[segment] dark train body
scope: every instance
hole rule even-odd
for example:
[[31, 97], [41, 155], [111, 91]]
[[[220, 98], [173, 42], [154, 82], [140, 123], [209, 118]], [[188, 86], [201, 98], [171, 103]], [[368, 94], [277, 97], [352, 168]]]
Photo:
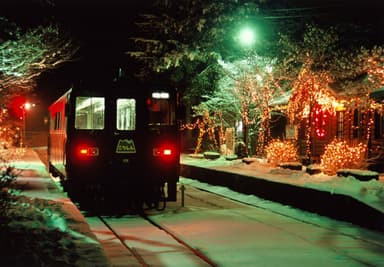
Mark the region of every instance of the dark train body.
[[69, 194], [78, 197], [92, 193], [92, 198], [103, 198], [107, 196], [113, 196], [123, 202], [132, 200], [153, 203], [161, 201], [176, 201], [176, 187], [179, 177], [179, 161], [180, 155], [176, 111], [176, 92], [168, 88], [134, 83], [120, 83], [82, 83], [75, 85], [49, 107], [50, 121], [48, 152], [50, 173], [60, 177]]

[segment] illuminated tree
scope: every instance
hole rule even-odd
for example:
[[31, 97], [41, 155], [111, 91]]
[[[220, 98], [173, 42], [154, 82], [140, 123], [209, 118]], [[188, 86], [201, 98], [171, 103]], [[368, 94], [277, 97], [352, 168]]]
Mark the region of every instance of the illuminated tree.
[[373, 88], [377, 89], [382, 86], [384, 86], [384, 47], [382, 46], [375, 46], [375, 47], [368, 51], [362, 51], [362, 54], [368, 54], [366, 58], [369, 59], [365, 62], [367, 62], [367, 68], [368, 78], [371, 84], [373, 84]]
[[250, 131], [255, 131], [254, 135], [257, 136], [257, 144], [256, 151], [249, 151], [250, 154], [255, 152], [259, 155], [263, 155], [265, 145], [270, 141], [270, 125], [272, 112], [270, 104], [273, 98], [277, 97], [285, 91], [284, 80], [286, 77], [280, 72], [281, 70], [276, 64], [276, 60], [253, 55], [246, 60], [238, 61], [232, 63], [220, 61], [224, 74], [218, 84], [218, 88], [212, 96], [207, 96], [205, 100], [200, 105], [200, 110], [207, 109], [213, 112], [219, 112], [223, 115], [225, 127], [233, 127], [237, 121], [241, 120], [243, 128], [243, 140], [248, 149]]
[[330, 80], [326, 72], [320, 72], [316, 73], [310, 70], [311, 64], [311, 59], [307, 58], [308, 62], [304, 64], [297, 78], [292, 85], [292, 93], [288, 103], [287, 113], [289, 121], [292, 124], [300, 125], [301, 121], [305, 120], [305, 133], [306, 155], [310, 160], [311, 154], [312, 133], [315, 132], [320, 136], [325, 134], [320, 132], [321, 127], [316, 127], [315, 122], [320, 119], [314, 117], [315, 113], [322, 112], [333, 113], [334, 111], [333, 102], [335, 101], [335, 97], [330, 92], [328, 87]]
[[325, 151], [321, 158], [321, 165], [323, 172], [329, 175], [335, 175], [337, 172], [337, 170], [346, 168], [349, 169], [358, 169], [366, 167], [366, 162], [365, 162], [367, 147], [365, 144], [359, 143], [355, 145], [350, 145], [344, 141], [334, 140], [326, 146]]
[[[183, 101], [187, 106], [187, 123], [190, 117], [188, 113], [191, 106], [199, 104], [202, 100], [212, 97], [218, 99], [214, 93], [222, 76], [221, 68], [218, 63], [218, 59], [229, 60], [240, 58], [243, 54], [236, 39], [240, 27], [245, 23], [255, 21], [259, 13], [259, 2], [243, 0], [227, 0], [223, 1], [211, 0], [207, 1], [203, 0], [192, 1], [188, 0], [172, 0], [168, 1], [156, 1], [155, 6], [146, 13], [140, 14], [136, 20], [137, 29], [135, 38], [131, 38], [132, 42], [131, 46], [126, 53], [134, 63], [133, 70], [137, 77], [144, 79], [151, 77], [161, 76], [162, 80], [166, 79], [177, 85], [183, 96]], [[260, 33], [257, 40], [265, 46], [268, 41], [262, 40]], [[221, 112], [223, 120], [231, 116], [225, 112]], [[217, 112], [210, 110], [211, 114]]]
[[267, 146], [265, 150], [266, 150], [266, 159], [268, 163], [274, 166], [277, 166], [282, 163], [293, 162], [297, 161], [298, 157], [298, 153], [297, 148], [293, 143], [289, 141], [275, 140], [271, 140], [271, 141]]
[[[338, 27], [330, 27], [325, 29], [312, 25], [307, 25], [306, 29], [300, 41], [294, 41], [286, 36], [282, 36], [281, 43], [285, 57], [291, 64], [288, 70], [297, 73], [297, 77], [292, 85], [292, 94], [289, 101], [288, 112], [291, 123], [298, 124], [301, 120], [305, 120], [306, 144], [306, 154], [310, 160], [310, 150], [312, 134], [324, 135], [316, 129], [316, 114], [322, 114], [335, 112], [332, 105], [336, 98], [345, 100], [345, 106], [349, 105], [356, 107], [356, 105], [368, 107], [370, 106], [369, 92], [377, 87], [383, 79], [380, 75], [380, 58], [382, 58], [382, 48], [378, 47], [369, 49], [364, 47], [350, 45], [346, 46], [343, 40], [342, 33]], [[368, 118], [365, 122], [368, 129], [370, 121]]]
[[[181, 89], [184, 96], [192, 106], [204, 99], [204, 105], [208, 106], [211, 114], [216, 110], [220, 110], [223, 118], [240, 117], [245, 128], [249, 125], [258, 132], [259, 144], [256, 154], [262, 154], [263, 149], [269, 138], [268, 130], [263, 133], [258, 129], [268, 129], [270, 114], [268, 104], [270, 94], [275, 98], [273, 91], [283, 85], [276, 81], [286, 80], [283, 88], [294, 88], [290, 113], [300, 116], [306, 106], [317, 107], [318, 97], [326, 95], [326, 89], [332, 89], [337, 95], [348, 94], [353, 91], [354, 96], [362, 92], [362, 86], [369, 88], [372, 84], [364, 84], [362, 77], [367, 77], [369, 65], [376, 60], [369, 61], [369, 56], [374, 54], [372, 49], [362, 49], [354, 44], [346, 44], [344, 37], [340, 31], [341, 27], [328, 25], [323, 28], [308, 23], [301, 34], [303, 19], [292, 32], [292, 23], [285, 35], [281, 35], [280, 46], [278, 58], [281, 59], [274, 65], [279, 66], [279, 71], [272, 71], [271, 80], [262, 68], [240, 74], [235, 79], [227, 73], [221, 74], [217, 65], [218, 61], [229, 62], [240, 61], [244, 54], [235, 43], [240, 27], [246, 22], [254, 22], [264, 4], [268, 2], [272, 5], [272, 1], [243, 1], [235, 0], [217, 1], [213, 0], [207, 1], [200, 0], [194, 1], [185, 0], [177, 1], [156, 1], [157, 7], [145, 14], [141, 14], [136, 22], [138, 27], [137, 37], [132, 38], [132, 47], [127, 51], [127, 55], [141, 66], [138, 76], [145, 77], [154, 72], [169, 74]], [[231, 77], [226, 91], [219, 88], [223, 75]], [[255, 78], [258, 71], [264, 75], [262, 83]], [[231, 88], [246, 89], [233, 94], [229, 92]], [[271, 44], [263, 39], [260, 43], [269, 48]], [[378, 76], [371, 71], [371, 79]], [[253, 88], [257, 88], [257, 93], [250, 93]], [[273, 51], [265, 48], [264, 54]], [[308, 134], [307, 147], [311, 141]], [[315, 110], [310, 109], [310, 118]], [[308, 122], [308, 132], [312, 125]], [[295, 81], [291, 86], [288, 81]], [[230, 99], [237, 95], [237, 100]], [[244, 136], [247, 144], [248, 137]], [[264, 8], [263, 12], [270, 12]], [[225, 103], [232, 103], [231, 107]], [[248, 135], [248, 128], [244, 132]], [[248, 49], [251, 53], [256, 51]]]
[[[304, 68], [317, 76], [322, 84], [330, 87], [339, 95], [347, 98], [366, 95], [372, 90], [379, 88], [383, 83], [383, 75], [384, 49], [381, 43], [370, 47], [363, 43], [351, 44], [346, 45], [344, 34], [345, 29], [335, 26], [324, 28], [311, 24], [308, 24], [300, 40], [294, 40], [286, 35], [282, 35], [280, 42], [282, 49], [283, 56], [290, 65], [290, 70], [297, 73], [298, 77]], [[351, 28], [354, 24], [349, 24]]]
[[12, 34], [10, 39], [0, 43], [0, 86], [3, 91], [10, 92], [16, 88], [17, 90], [26, 91], [33, 89], [36, 78], [41, 75], [44, 71], [55, 68], [67, 61], [71, 60], [77, 49], [77, 47], [70, 38], [64, 35], [57, 26], [48, 25], [50, 26], [41, 26], [28, 30], [24, 32], [17, 28]]
[[[21, 122], [18, 116], [16, 120], [8, 116], [11, 112], [22, 108], [24, 103], [20, 103], [15, 107], [14, 103], [7, 103], [15, 99], [16, 95], [24, 96], [33, 90], [36, 84], [36, 79], [45, 71], [56, 68], [62, 64], [72, 59], [78, 48], [71, 39], [67, 36], [56, 26], [41, 26], [23, 31], [14, 24], [2, 19], [3, 30], [0, 42], [0, 95], [1, 99], [0, 103], [2, 110], [0, 117], [0, 122], [3, 128], [8, 128], [8, 132], [18, 127]], [[9, 105], [13, 106], [13, 110], [7, 110], [10, 112], [5, 112]]]
[[[291, 63], [291, 67], [289, 71], [297, 72], [297, 77], [292, 84], [292, 93], [288, 103], [287, 115], [289, 119], [289, 123], [305, 127], [305, 136], [306, 156], [311, 161], [311, 148], [313, 128], [313, 117], [316, 109], [319, 105], [320, 99], [324, 96], [330, 97], [328, 93], [331, 77], [328, 70], [330, 69], [333, 57], [336, 57], [337, 45], [339, 37], [335, 29], [331, 27], [326, 30], [311, 25], [307, 25], [307, 29], [303, 35], [302, 40], [298, 42], [293, 41], [284, 34], [280, 41], [285, 49], [284, 51], [287, 61]], [[321, 104], [330, 103], [323, 100]], [[304, 120], [304, 126], [300, 123]]]
[[[214, 83], [212, 76], [217, 80], [216, 73], [217, 59], [224, 59], [238, 57], [241, 53], [234, 39], [239, 27], [246, 21], [252, 20], [259, 14], [259, 6], [255, 1], [237, 0], [227, 0], [223, 1], [211, 0], [207, 1], [203, 0], [192, 1], [188, 0], [171, 0], [169, 1], [156, 1], [154, 6], [145, 14], [140, 14], [136, 20], [137, 34], [132, 40], [132, 47], [127, 51], [127, 55], [136, 62], [136, 74], [140, 77], [146, 77], [155, 73], [165, 73], [171, 75], [171, 80], [181, 84], [188, 92], [183, 95], [192, 98], [198, 95], [205, 95], [216, 89], [210, 84], [206, 83], [204, 77], [208, 77]], [[193, 94], [196, 88], [200, 90], [199, 94]]]
[[[201, 116], [199, 116], [195, 122], [196, 123], [186, 124], [182, 125], [181, 130], [193, 130], [197, 129], [198, 131], [198, 135], [196, 145], [194, 152], [194, 154], [197, 154], [201, 152], [204, 137], [208, 137], [207, 138], [212, 145], [212, 149], [209, 150], [216, 150], [218, 151], [221, 144], [220, 136], [219, 139], [219, 143], [216, 137], [216, 126], [217, 128], [216, 121], [217, 117], [215, 115], [217, 114], [214, 114], [213, 119], [210, 115], [208, 110], [204, 110]], [[222, 133], [220, 133], [221, 137]]]

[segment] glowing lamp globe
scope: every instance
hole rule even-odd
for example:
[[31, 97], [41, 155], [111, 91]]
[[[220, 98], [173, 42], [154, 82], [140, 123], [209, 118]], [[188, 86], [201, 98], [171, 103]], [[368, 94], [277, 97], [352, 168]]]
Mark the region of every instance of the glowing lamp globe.
[[255, 42], [255, 35], [253, 30], [249, 28], [243, 28], [239, 33], [239, 40], [242, 45], [247, 46], [252, 46]]
[[24, 105], [24, 107], [27, 111], [28, 110], [32, 107], [32, 104], [28, 102], [27, 101]]

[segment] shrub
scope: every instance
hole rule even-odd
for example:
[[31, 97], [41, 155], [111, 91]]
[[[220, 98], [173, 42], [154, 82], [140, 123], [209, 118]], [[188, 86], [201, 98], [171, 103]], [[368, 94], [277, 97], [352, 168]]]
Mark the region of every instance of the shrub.
[[342, 141], [335, 139], [329, 144], [325, 147], [325, 151], [321, 158], [321, 165], [323, 172], [329, 175], [335, 175], [338, 169], [345, 169], [343, 168], [356, 169], [365, 168], [366, 164], [366, 158], [367, 146], [361, 143], [354, 145], [349, 145], [346, 141]]
[[0, 168], [0, 218], [4, 218], [6, 214], [7, 208], [11, 199], [11, 195], [9, 192], [9, 187], [11, 183], [15, 180], [16, 176], [14, 170], [14, 168], [9, 166], [4, 166]]
[[274, 166], [278, 166], [280, 163], [296, 161], [298, 160], [298, 153], [297, 149], [293, 143], [289, 141], [284, 141], [276, 139], [277, 140], [273, 140], [267, 145], [266, 150], [266, 154], [267, 162]]

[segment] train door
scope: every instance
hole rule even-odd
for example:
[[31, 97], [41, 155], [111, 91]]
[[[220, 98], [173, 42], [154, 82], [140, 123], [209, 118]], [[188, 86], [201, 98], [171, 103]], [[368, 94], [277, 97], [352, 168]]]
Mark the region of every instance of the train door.
[[67, 107], [74, 112], [69, 120], [68, 131], [68, 139], [66, 145], [66, 168], [67, 178], [73, 182], [92, 184], [98, 183], [99, 176], [104, 173], [106, 156], [104, 147], [104, 143], [107, 137], [106, 101], [103, 95], [91, 96], [81, 93], [71, 96], [71, 107]]
[[142, 125], [143, 121], [142, 106], [142, 100], [134, 94], [126, 94], [112, 97], [110, 100], [111, 116], [109, 124], [112, 132], [110, 136], [111, 140], [109, 151], [111, 161], [111, 166], [114, 170], [114, 173], [119, 173], [117, 180], [118, 181], [127, 186], [139, 186], [142, 182], [142, 174], [145, 164], [144, 159], [146, 135]]
[[126, 91], [122, 95], [113, 97], [110, 102], [110, 106], [114, 111], [110, 125], [113, 130], [111, 147], [110, 153], [113, 160], [113, 168], [120, 174], [118, 178], [129, 194], [138, 194], [146, 199], [152, 199], [154, 202], [160, 199], [160, 191], [167, 182], [169, 200], [175, 200], [176, 188], [176, 184], [178, 180], [179, 155], [174, 99], [169, 92], [148, 92], [148, 95], [141, 92], [129, 93]]

